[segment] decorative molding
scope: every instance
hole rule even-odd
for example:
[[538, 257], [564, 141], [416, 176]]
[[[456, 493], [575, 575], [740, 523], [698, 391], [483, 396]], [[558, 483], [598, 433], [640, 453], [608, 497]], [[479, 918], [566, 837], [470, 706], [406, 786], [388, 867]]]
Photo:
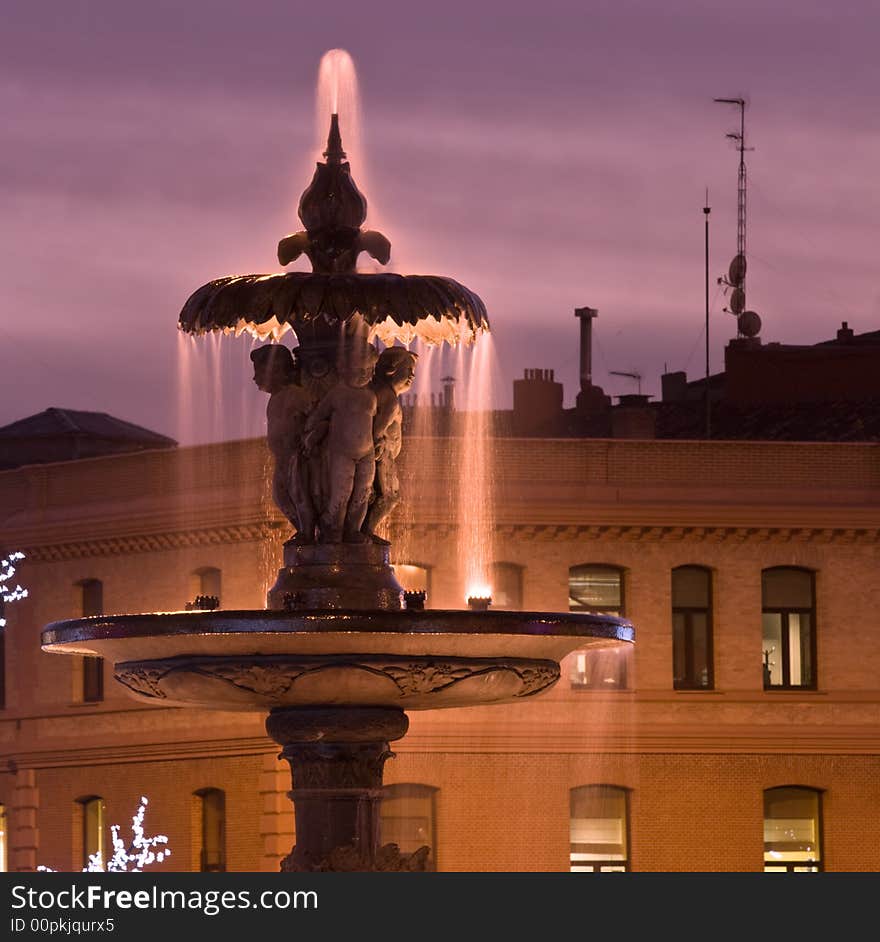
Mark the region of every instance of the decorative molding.
[[25, 547], [23, 551], [31, 562], [50, 562], [90, 557], [127, 555], [176, 549], [216, 545], [267, 541], [275, 535], [276, 528], [268, 521], [265, 523], [127, 536]]
[[880, 542], [880, 528], [861, 529], [816, 527], [670, 526], [604, 525], [505, 524], [496, 528], [497, 534], [505, 539], [535, 540], [541, 542], [567, 541], [640, 542], [680, 542], [688, 540], [718, 543], [782, 543], [795, 542], [829, 544], [868, 544]]
[[[779, 527], [707, 526], [581, 525], [562, 524], [506, 523], [495, 527], [496, 535], [503, 540], [515, 539], [542, 542], [593, 541], [614, 542], [667, 542], [700, 541], [715, 543], [767, 543], [872, 544], [880, 542], [880, 528]], [[262, 523], [156, 533], [49, 544], [25, 546], [23, 551], [31, 562], [52, 562], [91, 557], [127, 555], [206, 546], [265, 542], [278, 539], [278, 527], [272, 520]], [[408, 537], [448, 539], [458, 531], [454, 524], [431, 522], [411, 526]], [[395, 528], [393, 535], [398, 542], [404, 538], [404, 528]]]

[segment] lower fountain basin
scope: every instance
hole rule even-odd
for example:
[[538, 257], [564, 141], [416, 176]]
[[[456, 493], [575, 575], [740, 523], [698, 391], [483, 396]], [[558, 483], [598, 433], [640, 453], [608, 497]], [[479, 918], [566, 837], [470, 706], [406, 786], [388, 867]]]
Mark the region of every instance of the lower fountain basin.
[[228, 710], [266, 710], [304, 706], [373, 706], [423, 709], [510, 702], [548, 690], [559, 678], [559, 662], [572, 651], [632, 643], [634, 628], [624, 619], [602, 615], [488, 611], [330, 611], [294, 612], [255, 610], [96, 616], [52, 623], [42, 633], [42, 650], [54, 653], [102, 656], [113, 664], [115, 676], [134, 698], [168, 706], [191, 706]]

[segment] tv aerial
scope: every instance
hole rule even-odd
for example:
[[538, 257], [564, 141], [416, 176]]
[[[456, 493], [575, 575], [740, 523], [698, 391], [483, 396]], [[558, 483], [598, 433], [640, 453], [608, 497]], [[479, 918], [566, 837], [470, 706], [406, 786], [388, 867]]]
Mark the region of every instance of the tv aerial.
[[629, 378], [635, 380], [637, 384], [638, 395], [641, 395], [641, 386], [642, 374], [635, 371], [630, 372], [609, 370], [609, 375], [619, 376]]
[[737, 193], [737, 250], [726, 275], [719, 277], [718, 283], [724, 286], [725, 292], [730, 291], [728, 306], [723, 310], [736, 316], [738, 336], [750, 338], [757, 337], [761, 328], [761, 320], [757, 312], [747, 309], [746, 300], [746, 275], [747, 269], [746, 250], [747, 188], [747, 175], [745, 159], [745, 152], [754, 148], [746, 148], [745, 124], [744, 120], [745, 102], [744, 98], [715, 98], [714, 102], [736, 105], [740, 111], [740, 124], [739, 131], [730, 132], [725, 136], [736, 143], [739, 154]]

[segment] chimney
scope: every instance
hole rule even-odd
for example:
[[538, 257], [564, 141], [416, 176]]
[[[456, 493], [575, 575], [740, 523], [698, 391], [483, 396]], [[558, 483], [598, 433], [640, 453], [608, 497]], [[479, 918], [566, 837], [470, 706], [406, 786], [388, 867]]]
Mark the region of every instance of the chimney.
[[592, 321], [598, 314], [598, 310], [589, 307], [575, 308], [575, 316], [581, 321], [580, 332], [580, 391], [585, 392], [592, 387], [591, 343]]
[[656, 414], [649, 401], [652, 396], [637, 394], [619, 395], [618, 405], [612, 408], [611, 416], [612, 420], [612, 437], [618, 439], [654, 439], [656, 435]]
[[535, 369], [525, 369], [522, 379], [513, 381], [513, 434], [518, 437], [554, 437], [561, 433], [563, 414], [563, 385], [555, 381], [555, 374], [553, 370]]
[[685, 401], [687, 394], [687, 375], [685, 371], [665, 372], [661, 377], [661, 393], [663, 402], [680, 402]]
[[454, 386], [455, 380], [453, 376], [446, 376], [441, 379], [442, 389], [442, 408], [452, 411], [454, 405]]
[[597, 415], [604, 414], [611, 408], [611, 400], [600, 387], [592, 384], [592, 320], [599, 315], [597, 309], [583, 307], [575, 309], [575, 315], [580, 321], [580, 389], [576, 397], [576, 411], [579, 419], [586, 420]]

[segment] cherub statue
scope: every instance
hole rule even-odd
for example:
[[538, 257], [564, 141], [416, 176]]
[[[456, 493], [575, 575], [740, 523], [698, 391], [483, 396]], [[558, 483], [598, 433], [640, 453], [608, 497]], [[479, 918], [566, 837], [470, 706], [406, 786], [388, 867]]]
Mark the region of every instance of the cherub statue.
[[267, 420], [267, 442], [274, 459], [272, 486], [273, 500], [296, 530], [294, 542], [304, 544], [315, 543], [316, 515], [313, 494], [312, 470], [303, 450], [303, 438], [307, 417], [313, 405], [312, 397], [299, 381], [300, 377], [294, 353], [284, 344], [269, 344], [253, 350], [250, 355], [254, 366], [254, 381], [259, 389], [270, 394], [266, 412]]
[[377, 396], [377, 409], [373, 424], [376, 466], [372, 497], [363, 528], [365, 533], [375, 542], [384, 544], [388, 542], [377, 535], [377, 528], [390, 514], [399, 502], [400, 486], [396, 465], [402, 446], [402, 411], [398, 397], [410, 389], [413, 383], [418, 355], [402, 347], [387, 347], [380, 355], [371, 385]]
[[320, 543], [367, 542], [369, 537], [360, 531], [367, 511], [375, 470], [373, 422], [377, 406], [376, 394], [370, 385], [378, 355], [376, 348], [371, 343], [343, 343], [337, 369], [339, 380], [322, 398], [310, 414], [305, 427], [304, 446], [307, 455], [314, 456], [317, 449], [322, 447], [326, 478], [324, 482], [325, 495], [319, 518]]

